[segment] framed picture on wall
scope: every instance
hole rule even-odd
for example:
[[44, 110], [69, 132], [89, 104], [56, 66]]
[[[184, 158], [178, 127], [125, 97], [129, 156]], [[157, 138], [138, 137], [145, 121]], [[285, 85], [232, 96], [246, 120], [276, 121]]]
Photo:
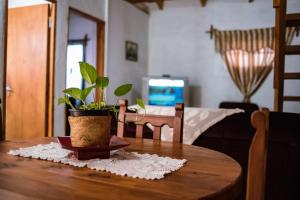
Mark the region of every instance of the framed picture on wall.
[[126, 60], [134, 61], [137, 62], [138, 60], [138, 44], [134, 42], [130, 41], [126, 41], [125, 44], [125, 54]]

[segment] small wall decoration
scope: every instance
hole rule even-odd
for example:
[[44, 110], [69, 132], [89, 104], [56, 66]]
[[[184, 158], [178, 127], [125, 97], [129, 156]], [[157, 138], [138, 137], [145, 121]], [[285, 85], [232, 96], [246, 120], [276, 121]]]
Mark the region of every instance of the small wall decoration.
[[125, 48], [125, 54], [126, 60], [135, 61], [135, 62], [138, 61], [138, 44], [134, 42], [130, 41], [126, 41]]

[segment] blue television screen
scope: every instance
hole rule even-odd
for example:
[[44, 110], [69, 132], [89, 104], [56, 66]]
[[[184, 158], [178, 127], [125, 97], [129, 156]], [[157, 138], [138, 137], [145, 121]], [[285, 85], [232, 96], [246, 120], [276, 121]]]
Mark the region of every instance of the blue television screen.
[[180, 80], [160, 79], [150, 79], [149, 82], [149, 90], [148, 103], [149, 105], [170, 106], [175, 106], [176, 103], [183, 103], [184, 101], [184, 80]]

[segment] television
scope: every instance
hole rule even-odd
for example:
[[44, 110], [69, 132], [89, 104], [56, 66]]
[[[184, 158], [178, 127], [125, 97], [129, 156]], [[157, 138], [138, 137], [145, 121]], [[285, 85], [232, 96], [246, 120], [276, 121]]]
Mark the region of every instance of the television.
[[151, 76], [147, 77], [143, 77], [143, 88], [142, 97], [144, 102], [149, 105], [166, 106], [175, 106], [176, 103], [184, 103], [186, 107], [187, 106], [189, 101], [188, 96], [188, 79], [184, 77], [159, 76]]

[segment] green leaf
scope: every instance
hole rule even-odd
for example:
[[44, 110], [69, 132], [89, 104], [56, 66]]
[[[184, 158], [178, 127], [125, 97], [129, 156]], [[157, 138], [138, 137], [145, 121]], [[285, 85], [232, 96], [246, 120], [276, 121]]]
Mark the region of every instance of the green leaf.
[[145, 110], [145, 105], [142, 99], [138, 98], [137, 97], [136, 102], [141, 108]]
[[97, 77], [96, 82], [96, 87], [103, 89], [102, 90], [108, 86], [109, 82], [109, 78], [107, 77]]
[[100, 103], [100, 107], [106, 107], [106, 102], [105, 101], [101, 101]]
[[118, 119], [118, 115], [119, 109], [118, 109], [114, 106], [109, 109], [114, 113], [116, 119]]
[[81, 75], [82, 75], [83, 79], [89, 83], [90, 84], [94, 84], [96, 82], [97, 76], [96, 69], [91, 65], [85, 62], [79, 62]]
[[68, 95], [67, 97], [66, 95], [65, 100], [68, 105], [72, 105], [70, 101]]
[[88, 106], [84, 104], [80, 106], [79, 109], [85, 110], [88, 109]]
[[76, 99], [81, 100], [81, 90], [78, 88], [67, 88], [69, 89], [65, 89], [63, 92], [67, 94]]
[[85, 101], [87, 97], [94, 87], [92, 85], [91, 87], [85, 88], [85, 89], [81, 91], [81, 95], [80, 96], [82, 101]]
[[97, 105], [95, 102], [91, 102], [88, 106], [88, 109], [91, 110], [96, 109]]
[[66, 104], [68, 104], [71, 108], [75, 110], [75, 108], [70, 101], [69, 96], [65, 96], [65, 100]]
[[128, 93], [132, 88], [132, 84], [125, 84], [123, 85], [122, 85], [115, 89], [114, 94], [117, 96], [122, 96]]
[[58, 105], [66, 103], [65, 97], [60, 97], [58, 100]]

